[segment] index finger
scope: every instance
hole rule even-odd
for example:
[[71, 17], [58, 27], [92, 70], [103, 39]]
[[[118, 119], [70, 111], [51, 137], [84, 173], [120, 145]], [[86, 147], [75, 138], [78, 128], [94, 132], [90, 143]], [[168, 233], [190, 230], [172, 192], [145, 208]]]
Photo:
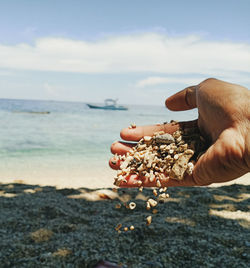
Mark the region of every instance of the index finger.
[[144, 126], [139, 126], [135, 128], [124, 128], [120, 133], [120, 135], [123, 140], [130, 141], [138, 141], [144, 137], [145, 136], [152, 136], [157, 132], [164, 131], [164, 133], [168, 133], [171, 134], [175, 132], [177, 130], [181, 128], [188, 128], [197, 127], [197, 120], [192, 121], [175, 123], [168, 123], [152, 125]]

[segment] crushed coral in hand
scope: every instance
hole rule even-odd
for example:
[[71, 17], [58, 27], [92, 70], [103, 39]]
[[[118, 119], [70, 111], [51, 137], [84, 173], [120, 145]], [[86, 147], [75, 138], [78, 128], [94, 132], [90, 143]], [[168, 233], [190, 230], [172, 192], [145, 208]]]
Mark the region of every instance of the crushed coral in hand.
[[[159, 203], [163, 203], [165, 199], [169, 197], [165, 192], [167, 188], [162, 186], [168, 179], [183, 180], [186, 175], [191, 175], [196, 161], [198, 157], [205, 149], [205, 144], [203, 138], [200, 136], [198, 128], [188, 128], [186, 129], [180, 129], [171, 134], [161, 131], [156, 133], [152, 136], [145, 136], [125, 155], [117, 156], [121, 163], [120, 168], [117, 172], [114, 183], [117, 187], [121, 184], [126, 185], [128, 176], [132, 175], [136, 175], [135, 187], [138, 187], [139, 191], [143, 190], [144, 181], [152, 183], [157, 187], [160, 193], [159, 196], [157, 189], [153, 189], [153, 194], [157, 201], [150, 197], [146, 203], [146, 209], [149, 210], [155, 207]], [[147, 226], [151, 223], [152, 218], [151, 216], [147, 218]], [[135, 208], [134, 202], [133, 205], [131, 209]]]

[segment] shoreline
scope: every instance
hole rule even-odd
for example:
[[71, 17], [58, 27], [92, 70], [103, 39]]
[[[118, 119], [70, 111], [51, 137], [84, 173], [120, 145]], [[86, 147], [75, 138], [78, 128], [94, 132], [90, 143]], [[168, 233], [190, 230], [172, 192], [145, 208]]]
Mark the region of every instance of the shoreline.
[[[46, 186], [52, 186], [58, 189], [69, 188], [75, 189], [82, 188], [96, 189], [105, 188], [113, 188], [114, 177], [116, 172], [108, 168], [101, 168], [92, 172], [86, 170], [79, 172], [79, 171], [74, 173], [70, 172], [67, 173], [63, 172], [54, 171], [41, 174], [42, 173], [34, 173], [31, 175], [27, 175], [30, 173], [13, 176], [6, 176], [1, 173], [0, 179], [0, 183], [3, 184], [17, 183], [33, 185]], [[217, 187], [233, 185], [233, 184], [250, 185], [250, 173], [248, 173], [243, 176], [231, 181], [223, 183], [215, 183], [208, 186], [209, 187]]]

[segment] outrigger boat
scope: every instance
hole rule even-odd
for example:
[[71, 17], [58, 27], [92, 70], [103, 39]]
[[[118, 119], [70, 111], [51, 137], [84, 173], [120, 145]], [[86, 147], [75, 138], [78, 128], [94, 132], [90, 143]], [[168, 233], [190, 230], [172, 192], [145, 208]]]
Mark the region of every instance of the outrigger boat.
[[97, 109], [112, 110], [128, 110], [128, 108], [124, 106], [120, 105], [117, 105], [117, 98], [116, 100], [112, 99], [106, 99], [105, 101], [105, 105], [103, 106], [90, 104], [88, 102], [87, 105], [89, 108]]

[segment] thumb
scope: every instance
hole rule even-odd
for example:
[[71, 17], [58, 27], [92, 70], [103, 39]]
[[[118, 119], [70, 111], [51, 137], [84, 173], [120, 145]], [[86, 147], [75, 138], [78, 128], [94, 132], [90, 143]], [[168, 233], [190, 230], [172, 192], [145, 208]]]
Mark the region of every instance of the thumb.
[[196, 185], [208, 185], [212, 183], [218, 183], [223, 182], [230, 181], [239, 177], [243, 175], [248, 172], [242, 165], [242, 158], [241, 145], [239, 141], [235, 138], [236, 136], [232, 137], [231, 133], [226, 133], [226, 130], [216, 141], [215, 143], [211, 145], [208, 149], [198, 160], [195, 166], [193, 173], [193, 177]]
[[180, 111], [192, 109], [196, 107], [197, 107], [196, 100], [196, 86], [190, 86], [166, 99], [165, 104], [168, 109], [175, 111]]

